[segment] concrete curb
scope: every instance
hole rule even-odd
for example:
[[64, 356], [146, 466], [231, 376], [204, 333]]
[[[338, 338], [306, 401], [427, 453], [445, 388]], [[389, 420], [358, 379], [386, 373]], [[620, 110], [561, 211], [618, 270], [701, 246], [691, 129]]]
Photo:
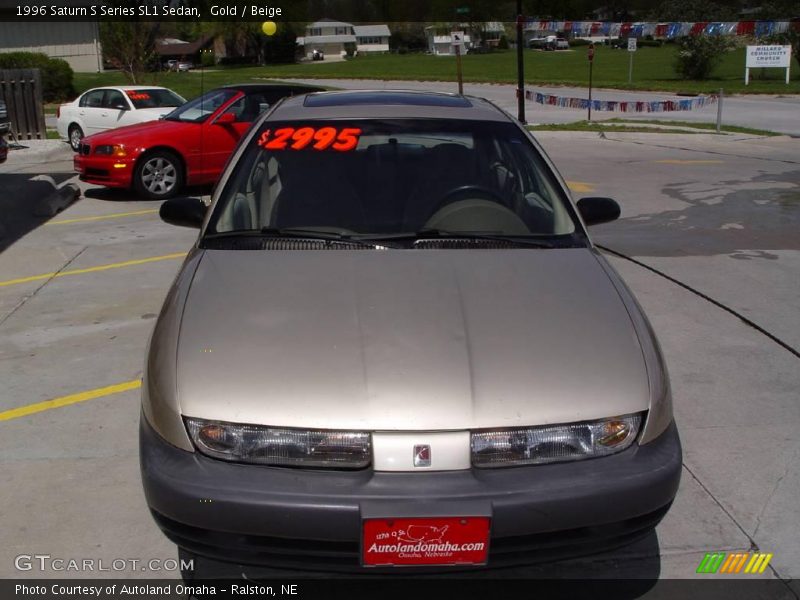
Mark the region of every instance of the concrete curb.
[[48, 175], [40, 175], [30, 179], [30, 194], [36, 199], [32, 211], [34, 216], [43, 217], [52, 217], [62, 210], [66, 208], [76, 200], [80, 194], [80, 189], [76, 184], [72, 183], [66, 184], [61, 187], [57, 186], [53, 178]]

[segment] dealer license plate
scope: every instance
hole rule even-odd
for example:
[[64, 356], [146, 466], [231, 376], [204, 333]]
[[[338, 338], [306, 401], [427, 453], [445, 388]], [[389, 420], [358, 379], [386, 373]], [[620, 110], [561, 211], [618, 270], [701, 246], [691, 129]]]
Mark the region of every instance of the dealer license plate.
[[489, 517], [446, 517], [436, 518], [367, 519], [363, 521], [362, 562], [364, 566], [407, 566], [485, 564], [488, 557], [490, 522]]

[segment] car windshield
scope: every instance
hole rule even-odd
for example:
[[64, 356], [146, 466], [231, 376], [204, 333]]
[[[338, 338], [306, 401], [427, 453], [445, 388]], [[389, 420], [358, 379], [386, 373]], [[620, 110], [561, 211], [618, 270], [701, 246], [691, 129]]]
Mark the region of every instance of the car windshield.
[[204, 121], [221, 106], [238, 94], [238, 90], [232, 89], [222, 89], [209, 92], [184, 104], [164, 117], [166, 120], [192, 122], [198, 123]]
[[168, 89], [158, 88], [153, 89], [147, 89], [125, 90], [127, 96], [136, 109], [158, 108], [171, 107], [180, 107], [187, 101], [174, 92]]
[[338, 121], [265, 122], [240, 157], [217, 202], [205, 235], [245, 232], [277, 235], [283, 232], [311, 232], [335, 234], [352, 239], [418, 237], [455, 234], [542, 238], [563, 236], [574, 242], [576, 226], [572, 211], [552, 171], [526, 133], [513, 123], [420, 119]]

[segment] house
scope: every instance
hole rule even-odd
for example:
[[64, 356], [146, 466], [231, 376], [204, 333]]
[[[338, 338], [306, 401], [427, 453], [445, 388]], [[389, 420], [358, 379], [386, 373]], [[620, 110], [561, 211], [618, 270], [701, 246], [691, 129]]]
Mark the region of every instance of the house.
[[[468, 26], [464, 24], [460, 25], [454, 24], [455, 25], [435, 26], [429, 26], [425, 28], [426, 37], [428, 42], [428, 52], [437, 55], [453, 55], [454, 51], [452, 43], [452, 37], [451, 32], [457, 29], [464, 32]], [[472, 39], [470, 33], [465, 33], [463, 42], [465, 51], [472, 47]]]
[[366, 52], [389, 52], [389, 41], [391, 34], [387, 24], [381, 24], [379, 25], [357, 25], [353, 26], [354, 32], [356, 37], [357, 49], [359, 53]]
[[64, 59], [75, 72], [97, 72], [103, 70], [98, 21], [18, 21], [0, 21], [0, 53], [19, 51], [44, 53], [52, 58]]
[[305, 36], [297, 38], [297, 44], [303, 47], [305, 57], [310, 58], [313, 50], [320, 50], [327, 55], [339, 55], [344, 56], [348, 52], [348, 47], [359, 52], [388, 52], [390, 32], [387, 25], [357, 25], [329, 19], [322, 19], [306, 26]]
[[506, 29], [504, 23], [500, 22], [488, 22], [483, 25], [481, 33], [481, 43], [487, 46], [496, 48], [499, 44], [502, 37], [506, 35]]
[[155, 47], [155, 51], [162, 63], [169, 59], [182, 60], [186, 60], [196, 65], [202, 64], [201, 53], [210, 49], [214, 44], [214, 40], [213, 36], [207, 35], [193, 42], [187, 42], [182, 40], [171, 38], [165, 38], [157, 40]]

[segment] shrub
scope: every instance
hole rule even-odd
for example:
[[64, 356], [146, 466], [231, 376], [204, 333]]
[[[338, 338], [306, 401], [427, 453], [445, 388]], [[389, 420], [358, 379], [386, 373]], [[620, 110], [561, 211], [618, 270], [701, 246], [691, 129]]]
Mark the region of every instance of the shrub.
[[662, 40], [648, 39], [639, 39], [637, 42], [637, 47], [660, 47], [664, 44]]
[[684, 38], [679, 42], [679, 49], [676, 59], [676, 71], [683, 79], [700, 80], [708, 79], [714, 69], [721, 60], [723, 55], [730, 47], [730, 41], [722, 36], [697, 35]]
[[506, 35], [501, 35], [497, 45], [497, 48], [503, 50], [508, 50], [509, 48], [509, 43], [508, 39]]
[[591, 40], [589, 40], [582, 38], [576, 38], [574, 39], [570, 39], [569, 42], [570, 46], [587, 46], [592, 43]]
[[65, 60], [48, 57], [45, 53], [29, 52], [12, 52], [0, 54], [0, 69], [31, 69], [36, 68], [40, 69], [41, 73], [43, 100], [48, 103], [61, 102], [74, 97], [75, 91], [73, 84], [73, 70]]

